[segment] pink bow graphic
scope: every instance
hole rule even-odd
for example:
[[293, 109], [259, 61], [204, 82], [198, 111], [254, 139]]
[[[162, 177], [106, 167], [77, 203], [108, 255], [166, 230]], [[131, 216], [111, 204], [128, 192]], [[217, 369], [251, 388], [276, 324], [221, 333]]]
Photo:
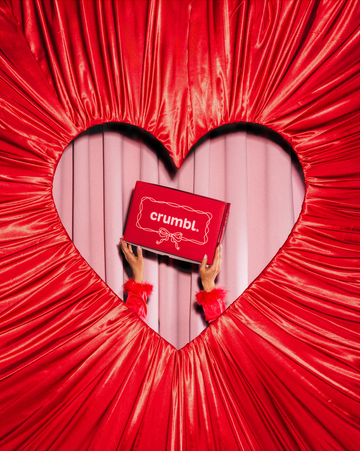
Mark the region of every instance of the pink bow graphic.
[[160, 244], [164, 241], [168, 241], [170, 237], [172, 243], [174, 243], [177, 250], [180, 249], [178, 245], [178, 242], [182, 241], [183, 235], [181, 232], [170, 233], [166, 228], [160, 228], [158, 232], [162, 240], [156, 241], [156, 244]]

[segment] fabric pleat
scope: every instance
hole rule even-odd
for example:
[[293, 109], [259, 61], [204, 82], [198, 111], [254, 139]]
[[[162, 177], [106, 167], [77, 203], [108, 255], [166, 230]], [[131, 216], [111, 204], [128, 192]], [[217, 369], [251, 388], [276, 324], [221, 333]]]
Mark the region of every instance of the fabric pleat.
[[[0, 0], [0, 445], [2, 450], [256, 450], [358, 450], [360, 439], [359, 328], [360, 171], [359, 143], [360, 131], [360, 2], [348, 0], [313, 0], [133, 1]], [[179, 168], [192, 146], [211, 130], [228, 123], [245, 122], [261, 124], [281, 134], [295, 149], [305, 173], [306, 193], [303, 210], [287, 241], [260, 275], [230, 307], [200, 335], [178, 351], [132, 313], [81, 257], [63, 228], [53, 203], [52, 186], [56, 165], [66, 145], [88, 127], [108, 122], [125, 122], [145, 129], [163, 144]]]

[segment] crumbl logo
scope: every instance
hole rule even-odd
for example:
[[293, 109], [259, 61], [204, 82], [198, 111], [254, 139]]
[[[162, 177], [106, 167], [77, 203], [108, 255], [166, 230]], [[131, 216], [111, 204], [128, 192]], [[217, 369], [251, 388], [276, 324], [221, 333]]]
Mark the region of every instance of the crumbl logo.
[[151, 212], [150, 217], [151, 220], [160, 222], [161, 218], [162, 217], [163, 217], [162, 222], [165, 224], [175, 225], [176, 227], [183, 228], [189, 230], [195, 231], [196, 232], [200, 232], [198, 231], [200, 230], [195, 228], [195, 220], [191, 221], [189, 221], [186, 217], [185, 219], [181, 219], [167, 215], [155, 212]]
[[[179, 243], [182, 241], [188, 241], [198, 245], [205, 245], [208, 241], [209, 225], [212, 218], [212, 213], [198, 210], [186, 205], [181, 205], [176, 203], [163, 201], [158, 201], [145, 195], [141, 200], [139, 206], [139, 211], [137, 218], [136, 227], [148, 232], [159, 234], [159, 240], [155, 241], [158, 245], [169, 240], [174, 244], [176, 249], [180, 249]], [[203, 236], [196, 239], [186, 236], [186, 231], [198, 233]], [[167, 214], [158, 212], [162, 207], [171, 212], [167, 211]], [[198, 219], [188, 219], [189, 213], [198, 217]], [[197, 221], [205, 225], [199, 229], [196, 225]], [[182, 231], [174, 231], [173, 228], [182, 229]], [[171, 229], [170, 231], [162, 225], [165, 225]]]

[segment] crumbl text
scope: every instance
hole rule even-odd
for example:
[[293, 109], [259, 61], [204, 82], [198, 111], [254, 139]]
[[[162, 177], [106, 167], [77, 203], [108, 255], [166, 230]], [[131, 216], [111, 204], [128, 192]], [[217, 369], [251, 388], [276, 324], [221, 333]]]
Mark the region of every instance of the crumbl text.
[[155, 212], [150, 213], [150, 219], [154, 221], [162, 222], [165, 224], [174, 225], [177, 227], [197, 232], [199, 231], [196, 227], [195, 223], [197, 222], [194, 219], [192, 222], [187, 219], [188, 218], [182, 219], [163, 214]]

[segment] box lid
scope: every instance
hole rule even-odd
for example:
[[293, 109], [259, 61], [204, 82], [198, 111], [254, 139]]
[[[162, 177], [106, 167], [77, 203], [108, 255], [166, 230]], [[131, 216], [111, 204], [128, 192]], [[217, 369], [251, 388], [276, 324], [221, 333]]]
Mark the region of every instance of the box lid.
[[216, 247], [223, 234], [230, 204], [217, 200], [170, 188], [138, 181], [133, 194], [124, 235], [124, 240], [161, 254], [166, 254], [184, 260], [199, 263], [203, 260], [204, 254], [208, 254], [208, 264], [212, 263]]

